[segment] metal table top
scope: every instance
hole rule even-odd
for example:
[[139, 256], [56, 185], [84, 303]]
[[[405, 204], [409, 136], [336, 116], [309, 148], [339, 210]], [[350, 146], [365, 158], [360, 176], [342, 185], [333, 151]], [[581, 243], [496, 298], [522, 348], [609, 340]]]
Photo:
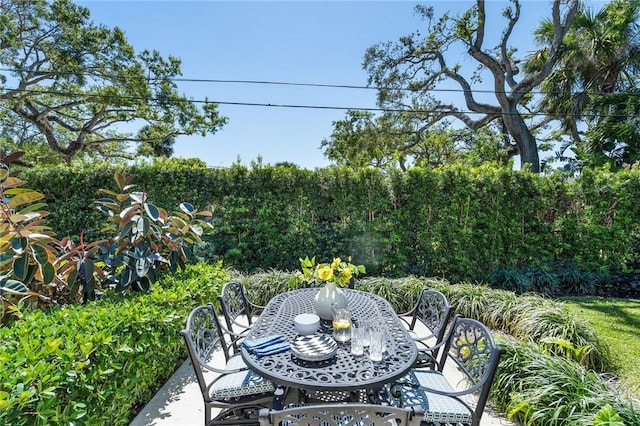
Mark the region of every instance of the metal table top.
[[[379, 296], [366, 292], [344, 289], [353, 321], [357, 323], [364, 320], [372, 320], [385, 324], [387, 328], [386, 343], [387, 351], [382, 362], [371, 362], [367, 356], [355, 356], [350, 353], [350, 342], [342, 343], [338, 342], [337, 354], [329, 360], [316, 362], [302, 361], [298, 359], [289, 351], [267, 356], [259, 357], [242, 348], [242, 356], [249, 368], [255, 372], [279, 385], [293, 386], [297, 388], [326, 391], [337, 390], [351, 391], [377, 388], [406, 374], [416, 360], [417, 354], [417, 347], [388, 302]], [[294, 325], [294, 317], [301, 313], [315, 313], [313, 301], [318, 288], [306, 288], [280, 294], [271, 299], [263, 312], [252, 328], [247, 339], [277, 334], [281, 334], [291, 343], [298, 335]], [[318, 333], [332, 334], [332, 330], [330, 322], [322, 322]]]

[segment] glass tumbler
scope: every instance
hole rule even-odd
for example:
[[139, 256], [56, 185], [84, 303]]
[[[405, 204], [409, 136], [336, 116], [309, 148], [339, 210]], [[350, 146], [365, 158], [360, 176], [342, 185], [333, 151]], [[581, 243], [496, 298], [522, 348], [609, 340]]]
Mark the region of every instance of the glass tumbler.
[[377, 362], [382, 361], [385, 347], [385, 333], [383, 327], [371, 327], [369, 331], [370, 344], [369, 345], [369, 357], [371, 361]]
[[364, 337], [367, 335], [368, 331], [367, 329], [361, 326], [357, 327], [354, 325], [352, 325], [351, 330], [351, 353], [354, 355], [359, 356], [364, 354]]

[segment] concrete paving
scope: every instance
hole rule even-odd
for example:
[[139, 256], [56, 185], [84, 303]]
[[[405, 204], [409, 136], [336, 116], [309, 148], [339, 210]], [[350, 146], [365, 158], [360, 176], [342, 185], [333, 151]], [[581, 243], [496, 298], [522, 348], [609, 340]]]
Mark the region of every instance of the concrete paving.
[[[153, 398], [135, 418], [129, 426], [204, 426], [204, 404], [196, 378], [189, 360], [182, 364], [171, 378], [157, 393]], [[493, 413], [488, 407], [481, 420], [480, 426], [511, 426], [515, 424]]]
[[[152, 399], [138, 414], [130, 424], [130, 426], [204, 426], [204, 405], [203, 400], [192, 365], [188, 359], [177, 370], [173, 375], [156, 394]], [[512, 426], [515, 424], [493, 412], [488, 405], [481, 420], [480, 426]], [[454, 368], [445, 368], [445, 374], [449, 379], [451, 383], [457, 383], [459, 374]], [[220, 364], [224, 362], [220, 353]], [[419, 335], [421, 330], [416, 330]]]

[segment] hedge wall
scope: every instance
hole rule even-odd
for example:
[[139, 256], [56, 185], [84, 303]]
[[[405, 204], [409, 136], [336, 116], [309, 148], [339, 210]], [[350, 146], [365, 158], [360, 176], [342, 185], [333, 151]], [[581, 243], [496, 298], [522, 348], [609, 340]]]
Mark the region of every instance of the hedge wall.
[[[351, 255], [354, 263], [365, 263], [369, 275], [403, 276], [409, 274], [445, 277], [455, 282], [463, 280], [484, 280], [495, 268], [514, 268], [531, 265], [547, 268], [562, 263], [593, 271], [619, 271], [638, 261], [640, 242], [640, 170], [614, 172], [585, 170], [580, 177], [572, 179], [560, 174], [543, 176], [487, 165], [472, 169], [456, 165], [435, 169], [414, 169], [404, 173], [388, 174], [372, 169], [355, 172], [342, 167], [315, 170], [257, 165], [251, 168], [237, 166], [227, 169], [211, 169], [168, 161], [129, 168], [137, 177], [134, 183], [148, 192], [151, 201], [169, 210], [174, 210], [181, 201], [188, 201], [200, 208], [211, 207], [214, 211], [216, 232], [206, 237], [207, 244], [198, 251], [200, 257], [211, 261], [223, 259], [226, 265], [245, 271], [274, 268], [282, 270], [298, 269], [298, 257], [317, 255], [318, 260]], [[99, 197], [98, 188], [113, 188], [113, 166], [93, 166], [87, 169], [65, 168], [27, 170], [20, 173], [29, 187], [46, 194], [51, 213], [49, 224], [61, 235], [78, 235], [82, 229], [91, 238], [98, 237], [103, 218], [91, 203]]]

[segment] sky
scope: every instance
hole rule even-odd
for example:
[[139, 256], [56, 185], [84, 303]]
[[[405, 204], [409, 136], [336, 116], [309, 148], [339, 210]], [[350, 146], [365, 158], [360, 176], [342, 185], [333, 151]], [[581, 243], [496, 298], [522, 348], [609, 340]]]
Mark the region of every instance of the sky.
[[[178, 82], [178, 91], [193, 100], [220, 102], [219, 111], [229, 122], [217, 133], [206, 136], [181, 136], [174, 146], [174, 156], [184, 158], [198, 157], [213, 167], [227, 167], [238, 162], [247, 165], [259, 159], [264, 163], [292, 162], [303, 168], [313, 169], [328, 166], [331, 162], [324, 157], [320, 147], [322, 140], [330, 138], [334, 121], [344, 119], [348, 109], [376, 108], [376, 92], [372, 89], [355, 89], [256, 83], [233, 83], [227, 81], [244, 81], [298, 83], [314, 85], [367, 86], [368, 75], [361, 67], [366, 49], [381, 42], [396, 41], [401, 37], [419, 30], [424, 35], [426, 23], [413, 13], [417, 1], [240, 1], [85, 0], [75, 2], [89, 8], [94, 23], [122, 29], [131, 45], [138, 51], [154, 48], [166, 56], [173, 55], [182, 59], [182, 79], [224, 80], [228, 82]], [[542, 18], [550, 15], [550, 0], [524, 0], [521, 19], [513, 38], [516, 46], [525, 51], [533, 50], [531, 30]], [[434, 6], [437, 16], [448, 10], [457, 15], [475, 3], [464, 0], [420, 2]], [[488, 0], [486, 9], [498, 19], [506, 1]], [[233, 103], [292, 105], [297, 107], [234, 105]], [[503, 27], [497, 22], [489, 25], [499, 35]], [[463, 66], [474, 68], [474, 63], [462, 60]]]

